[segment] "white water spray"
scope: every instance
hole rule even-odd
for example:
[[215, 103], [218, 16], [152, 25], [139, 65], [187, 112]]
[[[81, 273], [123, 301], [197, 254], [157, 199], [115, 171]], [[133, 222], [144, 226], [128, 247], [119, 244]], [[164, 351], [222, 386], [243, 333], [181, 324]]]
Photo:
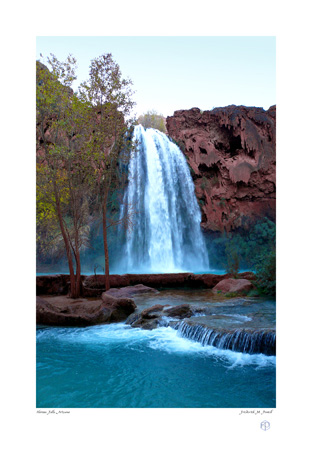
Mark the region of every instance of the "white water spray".
[[136, 126], [134, 130], [134, 139], [139, 142], [138, 150], [130, 160], [129, 169], [129, 184], [124, 196], [122, 214], [128, 207], [132, 207], [136, 212], [134, 219], [134, 229], [126, 233], [124, 257], [124, 267], [127, 272], [167, 272], [187, 271], [196, 272], [209, 270], [208, 254], [200, 226], [201, 215], [195, 195], [194, 184], [185, 157], [178, 147], [165, 134], [153, 129], [144, 130], [143, 126]]

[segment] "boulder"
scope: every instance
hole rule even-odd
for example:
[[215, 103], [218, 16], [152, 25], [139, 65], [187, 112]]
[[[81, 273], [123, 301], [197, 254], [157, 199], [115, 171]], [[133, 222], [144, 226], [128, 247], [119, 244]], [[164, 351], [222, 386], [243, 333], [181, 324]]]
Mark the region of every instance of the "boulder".
[[121, 288], [111, 288], [106, 292], [104, 292], [102, 296], [105, 295], [114, 296], [112, 297], [118, 298], [131, 297], [135, 295], [141, 294], [152, 293], [158, 293], [158, 290], [155, 289], [150, 287], [145, 286], [141, 284], [137, 284], [139, 285], [132, 286], [128, 286]]
[[122, 321], [126, 320], [128, 316], [132, 314], [135, 310], [137, 306], [133, 300], [129, 298], [117, 298], [103, 293], [101, 298], [103, 303], [105, 307], [103, 308], [111, 310], [111, 313], [109, 322], [113, 322]]
[[216, 292], [220, 291], [226, 293], [238, 293], [247, 292], [254, 288], [254, 285], [249, 281], [251, 280], [243, 279], [238, 279], [228, 278], [221, 280], [215, 287], [214, 285], [213, 291]]
[[162, 305], [155, 305], [151, 307], [146, 309], [141, 312], [135, 311], [132, 315], [131, 314], [125, 322], [133, 327], [139, 327], [143, 329], [149, 329], [149, 330], [157, 328], [161, 324], [161, 320], [164, 315], [163, 310], [166, 306]]
[[41, 297], [37, 297], [36, 308], [36, 318], [37, 324], [57, 326], [86, 326], [113, 322], [124, 321], [131, 314], [135, 311], [136, 307], [134, 301], [128, 298], [117, 299], [112, 297], [107, 297], [103, 300], [89, 300], [84, 298], [78, 299], [73, 299], [62, 297], [46, 297], [45, 299]]
[[160, 322], [161, 321], [157, 318], [153, 319], [149, 319], [147, 320], [143, 318], [139, 318], [130, 326], [135, 327], [137, 327], [142, 329], [149, 330], [155, 329], [159, 326]]
[[161, 317], [163, 314], [164, 305], [155, 305], [151, 307], [143, 310], [141, 313], [141, 317], [147, 319], [151, 319]]
[[136, 311], [132, 313], [127, 319], [125, 323], [129, 325], [132, 325], [140, 318], [141, 314], [139, 310], [134, 310]]
[[170, 308], [165, 310], [164, 313], [166, 316], [182, 318], [188, 318], [193, 315], [195, 314], [195, 309], [191, 308], [192, 307], [188, 304], [184, 304], [180, 305], [171, 307]]
[[192, 306], [188, 304], [181, 304], [183, 305], [175, 306], [155, 305], [149, 308], [145, 309], [140, 313], [136, 311], [136, 312], [127, 319], [126, 323], [127, 323], [134, 327], [139, 327], [143, 329], [153, 329], [159, 326], [169, 324], [169, 320], [168, 317], [173, 319], [177, 321], [190, 317], [196, 314], [200, 310], [204, 310], [197, 307], [199, 306]]

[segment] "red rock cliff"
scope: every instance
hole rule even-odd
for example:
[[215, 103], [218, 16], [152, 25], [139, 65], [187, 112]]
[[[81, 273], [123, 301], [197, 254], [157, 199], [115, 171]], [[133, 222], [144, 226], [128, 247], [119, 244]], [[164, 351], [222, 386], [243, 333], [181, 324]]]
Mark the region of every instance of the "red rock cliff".
[[230, 231], [240, 227], [247, 228], [250, 223], [265, 216], [275, 220], [276, 142], [276, 106], [272, 106], [266, 111], [261, 108], [238, 106], [229, 106], [202, 112], [197, 108], [186, 110], [175, 111], [173, 117], [167, 117], [167, 128], [169, 136], [177, 142], [185, 154], [192, 171], [197, 196], [202, 212], [202, 228], [207, 231]]

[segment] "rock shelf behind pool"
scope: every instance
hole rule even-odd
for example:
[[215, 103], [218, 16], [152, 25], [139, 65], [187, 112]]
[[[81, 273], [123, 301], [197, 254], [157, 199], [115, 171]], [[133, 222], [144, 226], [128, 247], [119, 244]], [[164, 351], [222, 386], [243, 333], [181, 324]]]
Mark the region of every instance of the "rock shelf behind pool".
[[[159, 289], [177, 288], [208, 289], [212, 288], [223, 279], [234, 277], [230, 274], [225, 274], [221, 275], [217, 274], [169, 273], [167, 274], [138, 274], [110, 275], [110, 283], [111, 289], [118, 288], [137, 287], [138, 285], [148, 287], [153, 287]], [[69, 292], [70, 280], [69, 275], [48, 275], [46, 276], [37, 276], [36, 280], [37, 286], [37, 295], [65, 295]], [[100, 297], [105, 290], [105, 275], [92, 276], [82, 276], [83, 288], [83, 297]], [[238, 278], [242, 279], [255, 280], [255, 275], [251, 272], [238, 273]]]

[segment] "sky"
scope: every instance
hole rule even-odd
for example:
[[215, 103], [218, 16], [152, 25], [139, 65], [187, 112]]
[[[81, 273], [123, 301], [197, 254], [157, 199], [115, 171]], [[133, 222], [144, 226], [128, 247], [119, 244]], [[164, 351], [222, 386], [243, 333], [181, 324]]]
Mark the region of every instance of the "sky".
[[36, 59], [40, 58], [40, 53], [46, 58], [51, 52], [60, 60], [65, 60], [70, 53], [78, 60], [77, 84], [88, 78], [88, 71], [91, 60], [105, 53], [111, 53], [114, 59], [119, 65], [123, 76], [131, 79], [133, 83], [135, 107], [134, 112], [138, 115], [152, 109], [165, 116], [173, 115], [175, 110], [197, 107], [204, 111], [233, 104], [260, 107], [267, 109], [276, 103], [275, 89], [276, 67], [276, 41], [274, 36], [124, 36], [38, 36], [36, 40]]

